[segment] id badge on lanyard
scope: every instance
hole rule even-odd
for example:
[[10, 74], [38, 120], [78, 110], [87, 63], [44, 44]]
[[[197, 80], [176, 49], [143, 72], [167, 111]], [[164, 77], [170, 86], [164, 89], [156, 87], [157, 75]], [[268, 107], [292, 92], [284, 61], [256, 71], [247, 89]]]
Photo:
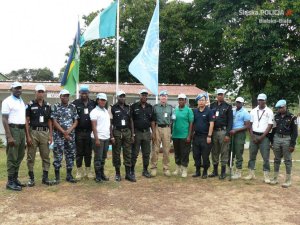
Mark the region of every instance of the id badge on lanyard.
[[89, 113], [88, 108], [84, 108], [84, 114], [88, 114]]
[[39, 118], [39, 122], [42, 123], [44, 122], [44, 116], [40, 116]]
[[124, 126], [126, 125], [126, 123], [124, 119], [121, 120], [121, 125]]

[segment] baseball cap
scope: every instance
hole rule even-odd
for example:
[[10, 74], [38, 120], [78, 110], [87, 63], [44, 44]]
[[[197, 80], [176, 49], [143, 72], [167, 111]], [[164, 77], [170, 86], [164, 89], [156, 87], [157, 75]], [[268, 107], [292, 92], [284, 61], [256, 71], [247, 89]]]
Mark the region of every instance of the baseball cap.
[[207, 98], [207, 93], [203, 92], [205, 93], [202, 93], [198, 94], [198, 95], [195, 100], [197, 103], [199, 100], [199, 99], [203, 98], [204, 96], [206, 100]]
[[244, 99], [241, 97], [237, 97], [235, 101], [238, 102], [244, 103]]
[[222, 88], [218, 89], [217, 90], [217, 94], [225, 94], [226, 90], [222, 89]]
[[285, 106], [286, 106], [286, 100], [282, 99], [283, 100], [279, 100], [276, 104], [275, 107], [278, 108]]
[[117, 96], [126, 95], [126, 93], [124, 91], [120, 90], [118, 91], [117, 92]]
[[60, 91], [59, 96], [64, 95], [70, 95], [69, 91], [65, 89], [64, 89]]
[[41, 90], [45, 92], [46, 90], [45, 86], [41, 84], [37, 84], [35, 88], [35, 91], [40, 91]]
[[107, 95], [104, 93], [98, 93], [96, 97], [98, 99], [102, 99], [107, 101]]
[[257, 100], [265, 100], [263, 101], [267, 100], [267, 96], [263, 93], [262, 93], [258, 95]]
[[181, 99], [186, 99], [186, 95], [182, 93], [183, 94], [179, 94], [178, 97], [178, 99], [183, 98]]
[[89, 86], [87, 85], [81, 85], [79, 91], [82, 92], [89, 92]]
[[22, 87], [22, 84], [21, 83], [16, 81], [17, 82], [14, 82], [11, 84], [11, 88]]
[[148, 90], [147, 89], [143, 89], [139, 91], [139, 94], [148, 94]]
[[167, 90], [164, 90], [160, 91], [159, 95], [161, 96], [162, 95], [168, 95], [168, 94]]

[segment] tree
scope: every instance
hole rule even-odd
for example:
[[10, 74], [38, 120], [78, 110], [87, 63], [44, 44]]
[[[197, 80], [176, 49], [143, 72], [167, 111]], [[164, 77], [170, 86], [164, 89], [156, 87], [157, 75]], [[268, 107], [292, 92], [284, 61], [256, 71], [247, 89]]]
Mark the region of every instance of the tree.
[[8, 74], [6, 74], [7, 77], [12, 80], [27, 81], [54, 81], [55, 79], [52, 71], [46, 67], [42, 69], [41, 68], [37, 69], [25, 69], [27, 68], [17, 70], [17, 71], [14, 70]]

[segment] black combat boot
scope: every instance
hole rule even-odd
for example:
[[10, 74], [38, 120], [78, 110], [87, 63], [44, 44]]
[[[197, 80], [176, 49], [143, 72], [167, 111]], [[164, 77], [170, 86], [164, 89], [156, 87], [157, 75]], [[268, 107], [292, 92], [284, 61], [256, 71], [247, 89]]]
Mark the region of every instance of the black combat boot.
[[213, 165], [214, 169], [213, 167], [213, 172], [207, 176], [210, 177], [210, 178], [218, 176], [218, 164]]
[[125, 166], [125, 173], [126, 171], [125, 179], [131, 182], [136, 182], [136, 179], [135, 178], [131, 176], [131, 167], [127, 166]]
[[22, 184], [18, 179], [18, 172], [15, 172], [14, 179], [14, 183], [15, 181], [16, 185], [22, 187], [26, 187], [26, 184]]
[[21, 191], [22, 189], [22, 187], [21, 186], [17, 186], [14, 180], [14, 176], [8, 176], [8, 181], [6, 185], [6, 189], [16, 191]]
[[95, 182], [98, 183], [102, 182], [101, 173], [99, 168], [95, 168]]
[[43, 171], [42, 184], [44, 184], [50, 186], [57, 184], [56, 183], [55, 181], [50, 181], [48, 177], [48, 171]]
[[144, 164], [143, 169], [142, 176], [146, 177], [147, 178], [151, 178], [151, 175], [148, 170], [148, 166], [145, 166]]
[[60, 182], [60, 170], [59, 169], [55, 169], [55, 184], [59, 184]]
[[135, 166], [131, 166], [130, 170], [130, 174], [133, 180], [134, 179], [136, 182], [135, 171]]
[[101, 179], [104, 181], [109, 181], [109, 178], [105, 175], [104, 171], [104, 167], [101, 167], [100, 170]]
[[115, 167], [116, 174], [115, 175], [115, 181], [120, 182], [121, 180], [120, 168], [119, 167]]
[[192, 177], [197, 178], [195, 177], [200, 177], [201, 176], [200, 167], [196, 167], [195, 175], [194, 173], [192, 176]]
[[73, 178], [72, 173], [72, 169], [67, 169], [67, 172], [66, 181], [72, 183], [77, 183], [76, 179]]
[[219, 179], [221, 179], [222, 180], [226, 178], [226, 165], [223, 166], [222, 164], [221, 171], [221, 176], [220, 174]]
[[34, 173], [33, 171], [30, 171], [28, 172], [29, 178], [27, 185], [28, 187], [32, 187], [35, 186]]
[[207, 172], [208, 168], [206, 167], [205, 166], [203, 170], [202, 177], [200, 178], [205, 179], [207, 179], [208, 175]]

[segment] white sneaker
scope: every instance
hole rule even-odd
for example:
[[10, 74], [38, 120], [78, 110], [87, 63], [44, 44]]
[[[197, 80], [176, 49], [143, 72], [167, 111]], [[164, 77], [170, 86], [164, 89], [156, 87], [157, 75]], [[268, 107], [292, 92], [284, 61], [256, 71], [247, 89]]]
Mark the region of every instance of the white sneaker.
[[87, 176], [89, 179], [93, 179], [95, 177], [94, 172], [91, 168], [92, 167], [86, 167], [87, 175]]
[[171, 174], [169, 170], [167, 169], [165, 170], [164, 171], [164, 175], [168, 177], [172, 175]]
[[183, 167], [182, 165], [182, 172], [181, 177], [186, 178], [187, 176], [187, 167]]
[[235, 173], [233, 174], [231, 178], [234, 179], [240, 179], [241, 177], [241, 169], [237, 169]]
[[286, 174], [285, 184], [284, 182], [282, 185], [283, 188], [287, 188], [291, 186], [291, 174]]
[[176, 176], [181, 174], [182, 170], [181, 166], [177, 165], [176, 168], [176, 169], [172, 174]]
[[250, 180], [255, 179], [255, 174], [254, 170], [251, 170], [250, 168], [248, 176], [244, 177], [245, 180]]
[[269, 171], [264, 171], [264, 182], [268, 184], [270, 184], [271, 180], [270, 181]]
[[151, 169], [151, 173], [150, 171], [151, 177], [156, 177], [157, 173], [157, 169], [155, 168]]
[[76, 179], [77, 180], [81, 180], [83, 176], [83, 169], [84, 168], [81, 167], [77, 168]]

